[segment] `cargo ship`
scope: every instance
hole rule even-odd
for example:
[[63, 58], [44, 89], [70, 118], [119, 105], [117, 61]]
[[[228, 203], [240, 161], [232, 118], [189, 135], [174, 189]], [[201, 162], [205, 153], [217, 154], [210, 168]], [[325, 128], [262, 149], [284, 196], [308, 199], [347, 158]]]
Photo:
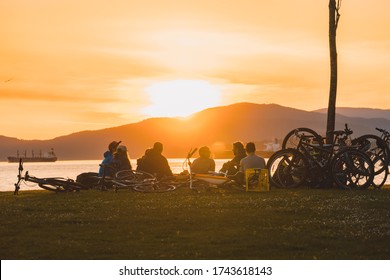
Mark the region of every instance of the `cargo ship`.
[[57, 161], [57, 157], [55, 153], [54, 154], [54, 149], [51, 149], [51, 150], [42, 154], [41, 150], [39, 154], [40, 155], [35, 155], [33, 150], [31, 156], [27, 156], [27, 152], [25, 151], [22, 156], [20, 155], [18, 150], [16, 156], [11, 156], [7, 157], [9, 163], [18, 162], [20, 161], [20, 159], [24, 162], [53, 162]]

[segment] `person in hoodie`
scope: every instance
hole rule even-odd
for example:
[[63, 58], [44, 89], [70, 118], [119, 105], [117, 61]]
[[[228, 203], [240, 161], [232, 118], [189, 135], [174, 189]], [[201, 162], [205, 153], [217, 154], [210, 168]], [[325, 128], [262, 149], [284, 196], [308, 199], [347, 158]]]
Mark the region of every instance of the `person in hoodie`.
[[160, 142], [155, 142], [152, 149], [148, 149], [146, 153], [142, 159], [138, 162], [139, 166], [138, 165], [137, 170], [146, 172], [156, 176], [158, 180], [165, 177], [172, 177], [173, 175], [167, 160], [165, 156], [162, 155], [163, 148], [163, 144]]
[[111, 164], [112, 165], [114, 157], [114, 153], [116, 153], [118, 147], [121, 142], [122, 141], [114, 141], [109, 144], [108, 149], [104, 154], [104, 157], [100, 165], [98, 176], [101, 177], [104, 175], [107, 176], [111, 176], [114, 171], [113, 168], [110, 168]]

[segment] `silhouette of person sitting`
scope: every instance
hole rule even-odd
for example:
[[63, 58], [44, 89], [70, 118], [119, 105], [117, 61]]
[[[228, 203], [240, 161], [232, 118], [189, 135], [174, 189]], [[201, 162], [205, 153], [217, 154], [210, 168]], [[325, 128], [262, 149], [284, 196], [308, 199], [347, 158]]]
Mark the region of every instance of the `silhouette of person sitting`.
[[114, 153], [113, 160], [113, 165], [116, 173], [117, 172], [123, 170], [131, 170], [132, 168], [130, 161], [130, 158], [128, 152], [127, 147], [123, 145], [119, 145], [121, 146], [118, 146], [116, 153]]
[[147, 155], [152, 149], [153, 148], [148, 148], [147, 150], [146, 148], [144, 155], [140, 158], [137, 159], [137, 166], [136, 170], [138, 171], [142, 171], [144, 169], [143, 165], [145, 157], [147, 157]]
[[210, 149], [206, 146], [204, 146], [199, 149], [199, 157], [192, 162], [191, 167], [191, 172], [194, 173], [202, 174], [206, 174], [210, 171], [215, 171], [215, 161], [209, 157], [212, 155]]
[[146, 172], [155, 175], [159, 179], [165, 177], [169, 177], [173, 176], [173, 174], [168, 163], [168, 161], [162, 154], [163, 148], [163, 144], [159, 142], [155, 142], [152, 149], [148, 150], [147, 151], [140, 162], [140, 165], [137, 166], [137, 170]]
[[109, 144], [108, 149], [109, 150], [104, 153], [104, 157], [100, 165], [99, 171], [98, 172], [98, 176], [101, 177], [102, 177], [105, 172], [106, 177], [107, 176], [111, 176], [113, 172], [112, 168], [106, 168], [106, 167], [111, 165], [113, 161], [114, 153], [116, 152], [117, 148], [121, 142], [122, 141], [114, 141]]
[[237, 183], [244, 184], [245, 182], [245, 171], [252, 168], [259, 169], [265, 169], [266, 167], [265, 159], [255, 154], [256, 150], [255, 144], [252, 142], [248, 142], [245, 147], [245, 149], [248, 154], [245, 158], [241, 159], [240, 164], [239, 171], [234, 175], [227, 176], [231, 179], [237, 182]]
[[220, 172], [226, 173], [226, 171], [228, 175], [232, 175], [236, 174], [239, 170], [240, 162], [245, 156], [246, 158], [246, 151], [245, 151], [243, 143], [238, 141], [238, 142], [233, 143], [233, 148], [234, 158], [231, 160], [223, 164], [222, 169], [221, 167]]

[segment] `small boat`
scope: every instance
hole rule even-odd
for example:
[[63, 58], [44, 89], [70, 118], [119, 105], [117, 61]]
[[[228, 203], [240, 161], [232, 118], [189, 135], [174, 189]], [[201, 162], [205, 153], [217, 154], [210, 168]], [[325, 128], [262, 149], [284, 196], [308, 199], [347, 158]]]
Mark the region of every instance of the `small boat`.
[[34, 151], [32, 151], [32, 155], [31, 156], [27, 156], [27, 152], [25, 151], [23, 155], [20, 155], [18, 150], [16, 156], [11, 156], [7, 157], [9, 163], [19, 162], [21, 158], [22, 162], [53, 162], [57, 161], [57, 157], [55, 153], [54, 154], [54, 149], [51, 149], [51, 150], [45, 153], [40, 152], [38, 156], [35, 156]]

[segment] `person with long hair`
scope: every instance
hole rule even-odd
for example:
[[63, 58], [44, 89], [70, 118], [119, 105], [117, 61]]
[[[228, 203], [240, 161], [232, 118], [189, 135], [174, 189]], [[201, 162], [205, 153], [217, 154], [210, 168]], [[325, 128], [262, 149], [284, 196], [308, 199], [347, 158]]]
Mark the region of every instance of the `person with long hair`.
[[199, 157], [192, 162], [191, 167], [191, 172], [201, 174], [206, 174], [210, 171], [215, 171], [215, 162], [211, 157], [210, 159], [211, 153], [211, 152], [209, 148], [210, 147], [204, 146], [199, 149]]

